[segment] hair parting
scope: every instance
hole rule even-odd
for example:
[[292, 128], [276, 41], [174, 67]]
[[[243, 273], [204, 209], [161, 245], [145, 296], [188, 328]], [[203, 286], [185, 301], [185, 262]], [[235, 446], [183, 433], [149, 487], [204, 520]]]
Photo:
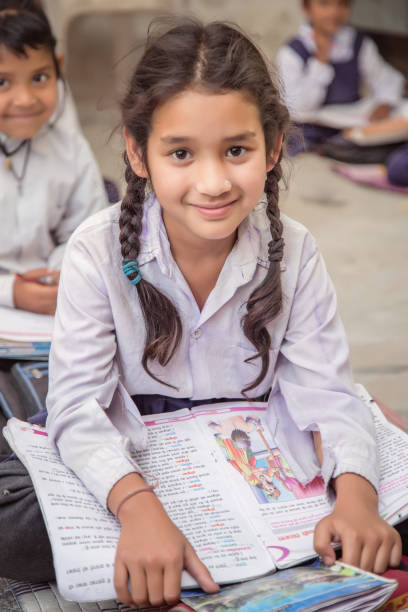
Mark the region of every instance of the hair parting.
[[[253, 42], [235, 26], [217, 21], [205, 25], [193, 19], [156, 20], [159, 30], [150, 27], [145, 50], [131, 78], [127, 93], [122, 102], [122, 124], [138, 145], [144, 165], [147, 169], [147, 145], [154, 111], [171, 97], [191, 87], [198, 88], [214, 93], [224, 93], [228, 91], [240, 91], [254, 102], [258, 108], [264, 134], [267, 156], [272, 154], [280, 135], [285, 133], [289, 122], [288, 111], [281, 101], [280, 94], [274, 83], [264, 58]], [[254, 290], [247, 303], [247, 311], [242, 320], [244, 334], [256, 348], [257, 354], [248, 361], [259, 358], [261, 362], [260, 373], [252, 383], [242, 390], [243, 394], [259, 385], [267, 373], [269, 362], [270, 337], [267, 326], [280, 310], [282, 302], [280, 278], [280, 263], [283, 251], [282, 226], [279, 216], [278, 200], [279, 194], [278, 184], [282, 173], [279, 161], [268, 174], [265, 184], [266, 212], [270, 224], [269, 267], [262, 283]], [[154, 375], [149, 368], [150, 363], [156, 361], [162, 366], [166, 365], [175, 353], [182, 337], [182, 323], [175, 305], [146, 280], [142, 279], [136, 286], [146, 328], [146, 337], [142, 363], [149, 375], [164, 385], [171, 386]], [[135, 175], [125, 153], [127, 190], [122, 203], [119, 225], [122, 260], [137, 260], [140, 248], [146, 180]]]

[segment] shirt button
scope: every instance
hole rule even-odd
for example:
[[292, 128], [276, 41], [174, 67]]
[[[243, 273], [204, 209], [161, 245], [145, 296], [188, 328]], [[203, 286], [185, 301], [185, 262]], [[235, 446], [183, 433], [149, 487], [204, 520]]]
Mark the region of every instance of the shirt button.
[[202, 331], [201, 333], [201, 328], [198, 328], [192, 332], [191, 335], [194, 339], [196, 339], [200, 338]]

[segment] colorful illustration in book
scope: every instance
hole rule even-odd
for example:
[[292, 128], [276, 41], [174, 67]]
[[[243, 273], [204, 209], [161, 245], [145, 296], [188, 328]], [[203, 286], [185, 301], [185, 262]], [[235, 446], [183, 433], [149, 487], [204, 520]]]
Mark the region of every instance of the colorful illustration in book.
[[203, 595], [192, 598], [182, 597], [185, 602], [193, 606], [196, 611], [211, 612], [236, 611], [245, 612], [294, 611], [300, 612], [306, 608], [316, 610], [333, 606], [329, 605], [369, 591], [376, 587], [381, 579], [371, 574], [366, 574], [356, 569], [337, 565], [330, 569], [324, 566], [319, 560], [309, 566], [292, 568], [278, 572], [270, 576], [225, 587], [218, 593], [214, 595]]
[[208, 422], [208, 426], [212, 432], [228, 463], [239, 472], [250, 488], [259, 503], [268, 503], [293, 500], [321, 495], [324, 491], [323, 479], [318, 476], [305, 486], [301, 485], [294, 475], [289, 465], [278, 448], [268, 441], [260, 418], [235, 416]]

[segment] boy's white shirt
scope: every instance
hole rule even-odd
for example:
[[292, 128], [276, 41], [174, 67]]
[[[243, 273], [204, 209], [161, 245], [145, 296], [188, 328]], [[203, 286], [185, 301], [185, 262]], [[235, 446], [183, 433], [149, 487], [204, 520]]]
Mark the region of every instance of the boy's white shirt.
[[[333, 66], [321, 62], [312, 56], [305, 65], [303, 59], [289, 45], [284, 45], [278, 52], [275, 60], [283, 87], [283, 92], [286, 103], [292, 113], [315, 110], [323, 104], [327, 90], [335, 75]], [[367, 85], [374, 100], [379, 104], [386, 103], [395, 106], [399, 104], [403, 95], [404, 81], [404, 76], [384, 60], [379, 53], [376, 45], [371, 38], [365, 35], [359, 55], [359, 68], [363, 82]], [[336, 33], [330, 55], [330, 60], [334, 62], [344, 62], [350, 60], [353, 55], [356, 30], [350, 26], [345, 26]], [[302, 24], [297, 35], [311, 54], [316, 53], [316, 46], [313, 36], [313, 30], [310, 24]]]
[[[60, 268], [66, 243], [71, 234], [85, 218], [107, 205], [107, 199], [102, 179], [92, 152], [81, 131], [72, 98], [68, 88], [59, 81], [58, 86], [59, 100], [58, 107], [50, 120], [31, 141], [31, 149], [20, 195], [17, 181], [12, 172], [5, 167], [4, 155], [0, 154], [0, 217], [0, 305], [13, 307], [13, 295], [14, 273], [23, 273], [30, 269], [41, 267]], [[17, 173], [21, 174], [26, 153], [25, 146], [11, 158]], [[1, 139], [10, 151], [19, 143], [0, 134]]]
[[[127, 452], [129, 440], [139, 449], [144, 447], [147, 439], [145, 427], [131, 396], [138, 394], [158, 394], [204, 401], [210, 398], [237, 398], [242, 388], [254, 379], [259, 371], [259, 361], [244, 363], [256, 350], [242, 332], [240, 320], [249, 296], [265, 275], [270, 234], [263, 206], [259, 205], [240, 226], [238, 240], [226, 261], [217, 283], [200, 313], [190, 289], [172, 257], [158, 202], [153, 198], [146, 202], [141, 251], [138, 260], [143, 277], [172, 299], [180, 314], [183, 326], [181, 345], [165, 368], [151, 363], [152, 371], [177, 389], [158, 383], [143, 370], [141, 360], [145, 339], [145, 327], [136, 289], [122, 273], [118, 223], [120, 208], [116, 205], [93, 216], [81, 225], [70, 240], [63, 263], [50, 362], [47, 429], [65, 462], [104, 505], [113, 485], [123, 476], [136, 469]], [[376, 449], [372, 420], [368, 410], [355, 395], [349, 364], [349, 349], [338, 313], [335, 293], [314, 239], [302, 225], [283, 215], [285, 248], [282, 269], [283, 304], [281, 312], [269, 326], [271, 337], [270, 365], [266, 378], [250, 395], [256, 398], [272, 387], [267, 417], [270, 429], [301, 483], [311, 481], [319, 470], [310, 431], [321, 430], [324, 450], [323, 474], [326, 482], [345, 471], [365, 476], [377, 488], [378, 480]]]

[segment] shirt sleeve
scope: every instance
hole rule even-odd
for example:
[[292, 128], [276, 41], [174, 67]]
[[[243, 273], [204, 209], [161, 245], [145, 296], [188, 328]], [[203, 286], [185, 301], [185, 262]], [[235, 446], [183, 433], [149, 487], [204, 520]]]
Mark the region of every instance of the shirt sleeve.
[[[276, 435], [279, 445], [281, 440], [302, 482], [310, 481], [317, 473], [319, 466], [311, 457], [313, 448], [311, 431], [319, 431], [322, 437], [323, 457], [322, 474], [327, 486], [330, 479], [347, 472], [358, 473], [378, 488], [377, 455], [373, 421], [369, 410], [356, 395], [349, 362], [349, 350], [344, 330], [337, 311], [337, 298], [320, 253], [316, 250], [304, 266], [300, 273], [286, 333], [280, 350], [271, 399], [276, 411]], [[305, 454], [299, 453], [303, 443], [305, 447]]]
[[135, 406], [120, 381], [119, 369], [115, 360], [116, 348], [116, 338], [109, 299], [101, 276], [97, 271], [97, 266], [84, 245], [74, 242], [69, 245], [62, 269], [49, 365], [49, 392], [47, 398], [48, 419], [47, 426], [51, 442], [57, 447], [64, 463], [73, 470], [100, 502], [105, 505], [112, 486], [125, 475], [139, 470], [128, 453], [129, 441], [111, 421], [117, 409], [126, 427], [140, 432], [141, 448], [145, 445], [143, 421], [135, 415]]
[[365, 36], [359, 56], [359, 64], [362, 76], [370, 89], [373, 96], [377, 103], [385, 103], [394, 106], [398, 105], [402, 98], [405, 81], [403, 75], [384, 60], [379, 53], [376, 45], [371, 38]]
[[15, 274], [0, 274], [0, 306], [14, 307], [13, 289], [15, 278]]
[[288, 46], [284, 46], [279, 51], [276, 58], [276, 64], [283, 87], [283, 93], [285, 100], [290, 112], [296, 117], [296, 112], [303, 112], [315, 110], [323, 104], [328, 88], [334, 77], [334, 70], [332, 66], [321, 62], [312, 56], [305, 64], [300, 56]]
[[92, 214], [107, 206], [107, 198], [102, 179], [92, 152], [88, 144], [82, 136], [78, 136], [75, 157], [75, 178], [71, 193], [67, 201], [65, 212], [60, 222], [54, 232], [54, 238], [57, 246], [49, 256], [48, 267], [55, 269], [60, 269], [63, 256], [67, 241], [73, 232], [80, 224], [84, 220]]

